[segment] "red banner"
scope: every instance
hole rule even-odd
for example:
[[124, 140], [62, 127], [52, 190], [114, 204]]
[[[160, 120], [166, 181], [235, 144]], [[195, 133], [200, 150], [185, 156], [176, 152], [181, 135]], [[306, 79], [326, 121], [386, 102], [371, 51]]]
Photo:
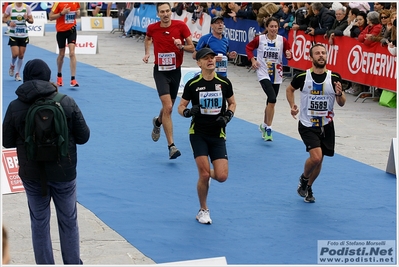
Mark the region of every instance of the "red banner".
[[[4, 174], [2, 170], [2, 194], [6, 193], [10, 193], [23, 192], [24, 188], [21, 180], [18, 174], [19, 167], [18, 162], [17, 154], [16, 153], [16, 149], [3, 149], [2, 152], [2, 159]], [[6, 186], [7, 183], [3, 183], [3, 179], [7, 180], [8, 184], [8, 186]]]
[[342, 79], [366, 85], [397, 92], [397, 67], [396, 56], [392, 56], [386, 47], [382, 47], [379, 43], [371, 47], [365, 46], [356, 39], [344, 36], [340, 37], [334, 37], [334, 45], [329, 45], [328, 40], [324, 40], [323, 36], [311, 36], [301, 31], [296, 31], [296, 35], [294, 39], [294, 31], [290, 31], [289, 36], [289, 41], [292, 45], [293, 59], [288, 61], [288, 65], [296, 69], [305, 70], [311, 67], [311, 62], [309, 59], [309, 51], [313, 42], [325, 44], [328, 52], [327, 68], [340, 74]]

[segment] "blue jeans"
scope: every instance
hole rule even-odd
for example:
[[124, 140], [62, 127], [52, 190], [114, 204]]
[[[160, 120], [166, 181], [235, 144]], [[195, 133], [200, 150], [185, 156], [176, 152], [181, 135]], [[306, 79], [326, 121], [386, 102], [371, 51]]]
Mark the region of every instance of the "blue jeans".
[[68, 182], [47, 182], [47, 195], [43, 197], [42, 192], [41, 183], [36, 181], [22, 180], [27, 196], [31, 222], [32, 240], [36, 264], [55, 264], [50, 233], [50, 219], [51, 215], [50, 202], [52, 197], [55, 206], [58, 224], [61, 250], [64, 264], [83, 264], [80, 258], [79, 233], [77, 216], [76, 179]]

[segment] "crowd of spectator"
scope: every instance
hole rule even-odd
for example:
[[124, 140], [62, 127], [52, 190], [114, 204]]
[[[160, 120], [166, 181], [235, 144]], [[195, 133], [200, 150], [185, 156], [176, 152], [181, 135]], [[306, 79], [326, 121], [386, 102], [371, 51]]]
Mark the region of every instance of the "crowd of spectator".
[[[219, 16], [226, 18], [231, 18], [237, 22], [242, 19], [256, 20], [261, 28], [264, 26], [264, 22], [270, 17], [276, 17], [280, 22], [280, 28], [284, 29], [287, 39], [289, 30], [301, 31], [312, 36], [321, 35], [332, 45], [336, 42], [338, 36], [346, 36], [357, 39], [366, 46], [380, 45], [387, 48], [390, 53], [395, 56], [397, 52], [396, 43], [396, 2], [389, 3], [371, 2], [355, 2], [334, 2], [330, 3], [324, 2], [255, 2], [251, 3], [237, 2], [197, 2], [175, 2], [172, 9], [177, 15], [181, 15], [184, 10], [193, 14], [192, 19], [193, 24], [205, 13], [212, 17]], [[352, 94], [357, 95], [364, 90], [368, 90], [368, 86], [356, 86], [348, 82], [347, 85], [347, 92]], [[241, 56], [238, 62], [238, 66], [250, 66], [250, 62], [246, 60], [245, 56]]]
[[[195, 12], [202, 5], [202, 12], [208, 13], [211, 17], [216, 16], [222, 16], [228, 18], [233, 18], [235, 22], [241, 19], [245, 19], [256, 20], [261, 28], [264, 24], [264, 21], [271, 17], [277, 18], [280, 22], [280, 28], [284, 29], [287, 35], [289, 30], [299, 30], [313, 36], [318, 35], [322, 35], [330, 44], [334, 44], [337, 36], [346, 36], [357, 39], [366, 46], [380, 45], [386, 47], [392, 55], [396, 55], [396, 2], [389, 3], [371, 2], [359, 2], [335, 2], [331, 3], [311, 2], [281, 3], [277, 2], [273, 3], [242, 3], [238, 2], [216, 3], [206, 3], [207, 9], [204, 3], [178, 3], [180, 10], [185, 10], [189, 12]], [[366, 86], [348, 82], [346, 82], [347, 92], [357, 96], [361, 92], [370, 89]], [[241, 66], [245, 66], [246, 59], [241, 58]], [[361, 95], [367, 97], [367, 94]]]

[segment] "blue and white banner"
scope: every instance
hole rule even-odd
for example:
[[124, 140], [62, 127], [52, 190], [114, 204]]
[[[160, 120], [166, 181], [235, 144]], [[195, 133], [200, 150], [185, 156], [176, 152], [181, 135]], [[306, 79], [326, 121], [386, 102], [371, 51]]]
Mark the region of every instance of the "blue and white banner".
[[256, 35], [261, 33], [263, 31], [255, 20], [251, 20], [241, 19], [236, 22], [230, 18], [224, 18], [225, 27], [224, 34], [229, 40], [229, 45], [230, 51], [235, 51], [241, 55], [246, 55], [245, 47], [248, 43], [254, 39]]
[[160, 20], [158, 16], [157, 17], [156, 5], [141, 4], [139, 8], [133, 8], [129, 15], [130, 19], [132, 19], [131, 28], [133, 30], [145, 33], [147, 30], [148, 25], [159, 21]]
[[49, 12], [52, 7], [54, 3], [55, 2], [23, 2], [26, 4], [30, 6], [33, 12], [34, 11], [47, 11]]
[[[157, 14], [156, 7], [155, 5], [141, 4], [139, 8], [133, 8], [125, 22], [124, 30], [127, 32], [130, 30], [138, 31], [144, 33], [147, 31], [148, 25], [159, 21], [160, 20]], [[192, 35], [192, 41], [196, 42], [204, 35], [210, 33], [210, 26], [211, 18], [207, 13], [203, 13], [201, 17], [194, 22], [192, 20], [192, 13], [188, 12], [184, 10], [181, 16], [179, 16], [174, 12], [171, 19], [184, 21], [189, 28]]]
[[[240, 20], [235, 21], [231, 18], [225, 18], [224, 21], [225, 25], [225, 29], [224, 34], [229, 40], [229, 45], [230, 51], [235, 51], [241, 55], [246, 55], [245, 47], [248, 43], [254, 39], [256, 35], [261, 34], [264, 30], [264, 28], [260, 27], [256, 20], [238, 19]], [[284, 37], [288, 40], [288, 36], [286, 30], [282, 28], [279, 28], [278, 34]], [[283, 57], [283, 65], [285, 66], [287, 65], [287, 61], [285, 57]], [[257, 50], [254, 51], [254, 56], [257, 56]]]

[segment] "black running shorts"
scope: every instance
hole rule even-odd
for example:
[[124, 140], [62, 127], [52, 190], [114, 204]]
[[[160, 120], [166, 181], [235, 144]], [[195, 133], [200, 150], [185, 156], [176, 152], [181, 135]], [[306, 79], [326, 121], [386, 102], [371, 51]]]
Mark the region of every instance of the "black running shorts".
[[225, 140], [224, 138], [216, 137], [210, 137], [205, 135], [197, 134], [190, 134], [189, 136], [191, 145], [193, 152], [195, 158], [199, 156], [210, 156], [211, 162], [217, 159], [228, 159], [226, 147]]
[[57, 42], [59, 50], [60, 49], [62, 49], [66, 47], [66, 42], [68, 42], [68, 44], [76, 44], [76, 40], [77, 36], [76, 26], [71, 29], [67, 31], [59, 32], [57, 32], [56, 37]]
[[25, 47], [26, 47], [29, 42], [29, 37], [18, 38], [14, 37], [10, 37], [9, 40], [8, 45], [12, 47], [12, 46]]
[[154, 68], [153, 75], [156, 85], [157, 90], [159, 95], [160, 96], [168, 94], [170, 95], [172, 100], [176, 99], [177, 97], [178, 92], [180, 84], [181, 76], [181, 67], [178, 67], [177, 69], [169, 71], [159, 71], [158, 69], [158, 65], [154, 65]]
[[298, 130], [301, 137], [306, 147], [307, 152], [312, 149], [317, 147], [321, 147], [323, 155], [328, 156], [334, 156], [335, 138], [335, 131], [333, 121], [328, 124], [322, 127], [308, 127], [304, 126], [300, 121], [298, 124]]

